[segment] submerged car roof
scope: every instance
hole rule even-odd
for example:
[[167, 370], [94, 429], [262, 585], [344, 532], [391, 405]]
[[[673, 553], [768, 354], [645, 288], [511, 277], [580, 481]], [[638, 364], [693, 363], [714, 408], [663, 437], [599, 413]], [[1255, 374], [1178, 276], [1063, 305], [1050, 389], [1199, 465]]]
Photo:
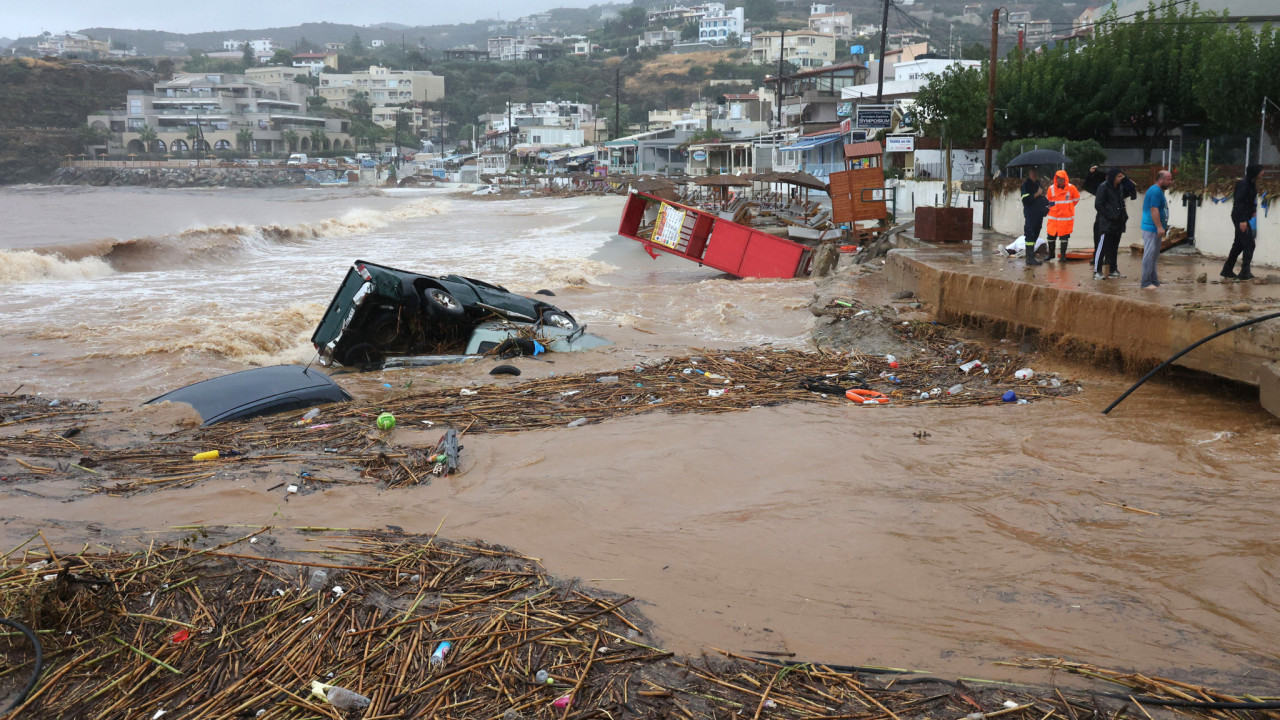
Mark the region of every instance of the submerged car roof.
[[202, 425], [299, 409], [325, 403], [351, 401], [351, 396], [324, 373], [317, 369], [294, 365], [281, 365], [246, 370], [199, 382], [175, 390], [143, 403], [180, 402], [191, 405], [201, 417]]

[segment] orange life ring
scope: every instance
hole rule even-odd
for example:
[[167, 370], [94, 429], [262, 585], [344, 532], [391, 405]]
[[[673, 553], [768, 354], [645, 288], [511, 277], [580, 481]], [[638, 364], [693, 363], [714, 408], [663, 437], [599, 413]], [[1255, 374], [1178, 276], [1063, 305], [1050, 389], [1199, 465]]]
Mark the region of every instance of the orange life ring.
[[882, 393], [876, 391], [859, 389], [854, 388], [847, 391], [846, 396], [849, 400], [861, 403], [876, 403], [881, 404], [890, 402], [890, 398]]

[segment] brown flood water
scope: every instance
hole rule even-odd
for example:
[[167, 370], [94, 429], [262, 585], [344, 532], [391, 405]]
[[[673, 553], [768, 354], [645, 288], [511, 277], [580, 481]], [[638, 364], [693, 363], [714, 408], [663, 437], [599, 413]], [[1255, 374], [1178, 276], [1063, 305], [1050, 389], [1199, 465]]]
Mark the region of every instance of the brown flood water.
[[[117, 536], [150, 540], [150, 531], [191, 524], [400, 528], [494, 541], [540, 558], [552, 573], [636, 597], [663, 645], [689, 654], [713, 648], [793, 652], [800, 659], [919, 668], [946, 675], [1033, 679], [991, 662], [1042, 654], [1243, 688], [1276, 690], [1280, 550], [1274, 528], [1279, 499], [1277, 422], [1246, 397], [1181, 381], [1150, 384], [1107, 418], [1098, 413], [1131, 380], [1049, 357], [1033, 361], [1082, 380], [1081, 401], [979, 408], [885, 408], [788, 406], [714, 416], [652, 415], [579, 428], [466, 438], [462, 474], [409, 490], [344, 487], [288, 498], [267, 490], [284, 476], [244, 475], [124, 498], [85, 495], [71, 480], [0, 488], [0, 540], [11, 545], [42, 526], [68, 543]], [[613, 267], [582, 284], [555, 285], [560, 303], [620, 345], [603, 353], [525, 368], [535, 376], [587, 367], [619, 367], [638, 357], [683, 354], [690, 347], [731, 347], [766, 341], [802, 345], [810, 320], [802, 305], [813, 284], [733, 282], [671, 266], [644, 265], [602, 239], [592, 257]], [[41, 388], [68, 388], [121, 405], [155, 379], [197, 375], [192, 366], [233, 370], [244, 358], [203, 347], [148, 355], [164, 372], [133, 370], [140, 362], [102, 335], [85, 342], [100, 353], [119, 354], [125, 377], [108, 383], [99, 358], [77, 360], [79, 340], [62, 349], [33, 330], [5, 336], [11, 361], [34, 345], [59, 354]], [[364, 396], [383, 392], [379, 383], [487, 381], [483, 367], [408, 371], [341, 380]], [[607, 236], [617, 200], [592, 201], [580, 207], [593, 218], [582, 231]], [[513, 269], [549, 284], [568, 256]], [[493, 214], [502, 205], [454, 202], [452, 213]], [[522, 201], [524, 224], [554, 201]], [[6, 384], [23, 375], [11, 365], [0, 377]], [[248, 275], [256, 259], [234, 259]]]

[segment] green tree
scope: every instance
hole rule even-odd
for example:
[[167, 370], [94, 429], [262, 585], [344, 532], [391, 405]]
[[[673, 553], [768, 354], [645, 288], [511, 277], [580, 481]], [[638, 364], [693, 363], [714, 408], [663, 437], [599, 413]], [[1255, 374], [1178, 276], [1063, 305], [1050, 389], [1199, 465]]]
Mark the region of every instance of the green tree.
[[155, 144], [158, 139], [157, 131], [149, 125], [145, 125], [139, 133], [138, 139], [143, 145], [144, 151], [149, 153], [155, 151]]
[[173, 60], [169, 58], [163, 58], [157, 62], [156, 69], [157, 74], [164, 80], [172, 79], [175, 69], [175, 64]]
[[372, 109], [372, 105], [370, 101], [368, 92], [362, 91], [355, 92], [349, 102], [350, 110], [354, 118], [367, 120], [371, 119]]
[[[1202, 53], [1194, 85], [1194, 94], [1197, 104], [1205, 110], [1206, 118], [1211, 128], [1220, 131], [1237, 131], [1242, 126], [1254, 125], [1265, 95], [1275, 102], [1280, 102], [1280, 89], [1274, 69], [1280, 61], [1280, 27], [1267, 24], [1256, 32], [1246, 24], [1233, 28], [1220, 28], [1207, 40], [1214, 51]], [[1266, 131], [1274, 142], [1280, 141], [1280, 112], [1270, 106]]]
[[273, 65], [290, 65], [292, 58], [292, 52], [283, 48], [275, 51], [269, 63]]
[[289, 130], [285, 130], [282, 134], [282, 138], [286, 144], [289, 153], [296, 152], [300, 139], [299, 133], [291, 129]]
[[[235, 141], [237, 148], [246, 152], [251, 150], [253, 141], [253, 131], [248, 128], [243, 128], [238, 130], [235, 137]], [[288, 141], [287, 135], [293, 131], [286, 131], [286, 141]], [[295, 141], [296, 143], [296, 133], [294, 133]]]
[[519, 78], [511, 72], [503, 72], [493, 79], [493, 86], [500, 91], [509, 91], [516, 87], [519, 82]]
[[918, 93], [914, 107], [917, 125], [926, 136], [941, 138], [945, 151], [946, 184], [944, 190], [944, 206], [951, 207], [952, 151], [956, 142], [967, 143], [981, 138], [985, 128], [986, 94], [985, 74], [979, 69], [951, 65], [940, 75], [931, 75]]
[[699, 26], [697, 22], [689, 21], [680, 29], [680, 39], [685, 42], [690, 42], [698, 40], [699, 36]]
[[358, 32], [352, 35], [353, 36], [346, 49], [349, 54], [358, 56], [365, 54], [365, 47]]
[[199, 152], [201, 149], [198, 145], [200, 135], [200, 131], [197, 126], [189, 125], [186, 129], [185, 133], [188, 144], [191, 149], [194, 156], [198, 156]]
[[742, 4], [745, 16], [751, 23], [760, 23], [772, 21], [776, 19], [778, 10], [776, 0], [745, 0]]
[[701, 82], [707, 75], [707, 68], [704, 66], [695, 64], [688, 67], [686, 71], [686, 74], [689, 80], [696, 83]]
[[315, 128], [308, 134], [311, 142], [312, 152], [317, 154], [321, 152], [327, 139], [327, 134], [325, 130], [320, 128]]
[[241, 64], [243, 69], [247, 69], [256, 66], [257, 63], [255, 55], [249, 43], [245, 42], [242, 47], [242, 55]]
[[318, 112], [327, 107], [327, 98], [318, 96], [311, 96], [306, 99], [307, 109], [312, 112]]

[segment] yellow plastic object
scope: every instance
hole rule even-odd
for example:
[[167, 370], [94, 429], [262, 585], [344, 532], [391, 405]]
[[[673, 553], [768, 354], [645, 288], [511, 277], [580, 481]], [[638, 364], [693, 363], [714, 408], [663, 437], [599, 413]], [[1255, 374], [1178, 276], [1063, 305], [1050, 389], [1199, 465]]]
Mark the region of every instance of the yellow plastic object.
[[195, 454], [192, 458], [193, 461], [200, 461], [218, 459], [221, 453], [217, 450], [212, 450]]

